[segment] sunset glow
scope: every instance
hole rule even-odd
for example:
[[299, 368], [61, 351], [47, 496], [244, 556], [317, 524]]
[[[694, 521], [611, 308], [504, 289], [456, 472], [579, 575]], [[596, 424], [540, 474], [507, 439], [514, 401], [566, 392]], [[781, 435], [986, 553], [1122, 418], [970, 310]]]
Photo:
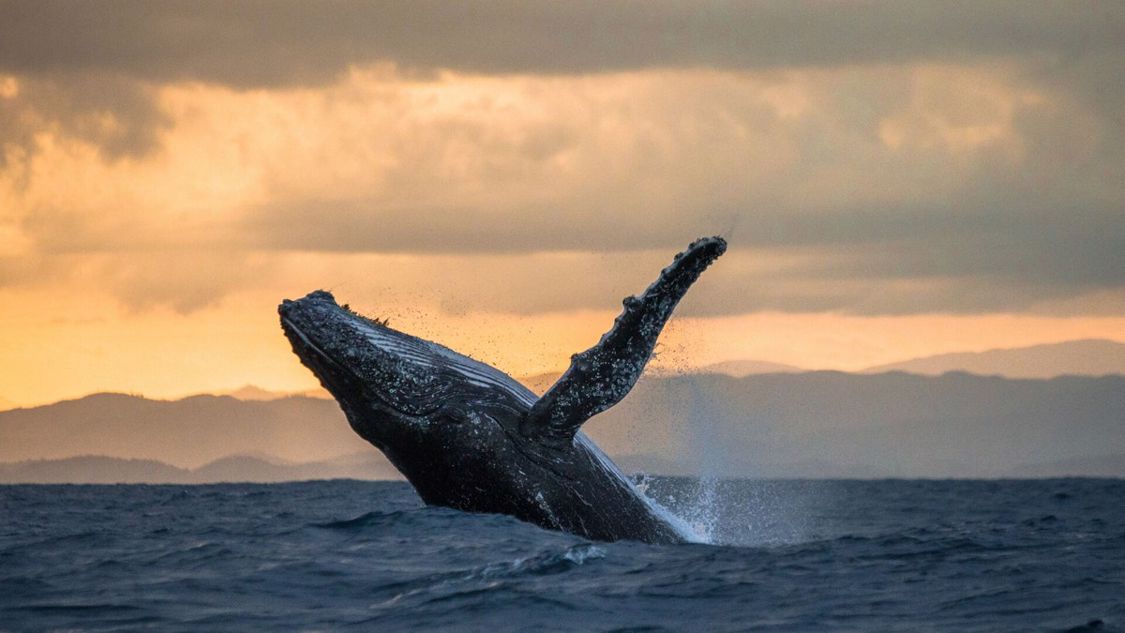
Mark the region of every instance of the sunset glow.
[[[256, 385], [281, 391], [316, 386], [289, 351], [274, 312], [279, 300], [327, 287], [343, 302], [490, 362], [518, 376], [558, 370], [608, 328], [623, 296], [640, 291], [675, 252], [700, 235], [723, 234], [731, 252], [694, 290], [664, 337], [657, 365], [683, 370], [733, 358], [765, 360], [818, 369], [854, 370], [917, 356], [1087, 338], [1125, 339], [1125, 167], [1120, 38], [1097, 27], [1107, 19], [1091, 6], [1077, 20], [1089, 41], [1076, 53], [1063, 38], [1044, 37], [1035, 47], [968, 34], [955, 54], [924, 39], [941, 21], [902, 26], [898, 47], [851, 56], [850, 34], [833, 32], [815, 51], [771, 43], [760, 23], [762, 45], [732, 56], [721, 49], [663, 49], [651, 59], [612, 56], [595, 46], [571, 65], [512, 49], [466, 56], [455, 39], [442, 51], [375, 37], [369, 48], [347, 27], [323, 32], [324, 43], [273, 58], [198, 39], [182, 50], [145, 39], [146, 62], [116, 57], [112, 32], [91, 37], [84, 57], [35, 63], [35, 29], [70, 24], [49, 11], [23, 26], [28, 50], [0, 57], [0, 399], [26, 406], [108, 389], [163, 398]], [[1023, 18], [1047, 31], [1079, 28], [1031, 10]], [[792, 12], [816, 29], [826, 8], [793, 4]], [[154, 32], [176, 18], [153, 10]], [[226, 19], [217, 8], [196, 17], [204, 23]]]

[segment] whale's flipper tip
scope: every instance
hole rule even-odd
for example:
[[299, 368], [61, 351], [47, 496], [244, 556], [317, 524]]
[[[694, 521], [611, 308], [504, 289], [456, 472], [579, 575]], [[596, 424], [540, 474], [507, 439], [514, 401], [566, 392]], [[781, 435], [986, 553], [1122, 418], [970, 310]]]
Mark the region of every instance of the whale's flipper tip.
[[613, 406], [627, 395], [641, 375], [652, 353], [659, 335], [678, 302], [706, 268], [727, 250], [725, 238], [714, 236], [696, 239], [682, 252], [676, 255], [671, 264], [662, 270], [658, 278], [638, 297], [628, 297], [623, 301], [624, 309], [611, 328], [594, 347], [573, 356], [569, 369], [532, 407], [521, 426], [522, 432], [549, 445], [562, 445], [570, 442], [582, 424], [595, 415]]

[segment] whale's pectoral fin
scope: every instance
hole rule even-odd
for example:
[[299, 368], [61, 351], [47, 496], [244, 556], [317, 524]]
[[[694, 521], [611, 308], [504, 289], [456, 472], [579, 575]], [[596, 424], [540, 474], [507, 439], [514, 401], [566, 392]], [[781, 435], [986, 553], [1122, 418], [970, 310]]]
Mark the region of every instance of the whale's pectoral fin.
[[669, 265], [639, 298], [630, 296], [624, 300], [624, 310], [616, 319], [612, 327], [594, 347], [573, 356], [571, 365], [556, 383], [534, 404], [521, 425], [522, 433], [550, 445], [565, 445], [571, 441], [581, 425], [587, 420], [621, 401], [636, 383], [651, 355], [659, 335], [675, 307], [691, 285], [710, 264], [726, 250], [726, 241], [719, 237], [697, 239]]

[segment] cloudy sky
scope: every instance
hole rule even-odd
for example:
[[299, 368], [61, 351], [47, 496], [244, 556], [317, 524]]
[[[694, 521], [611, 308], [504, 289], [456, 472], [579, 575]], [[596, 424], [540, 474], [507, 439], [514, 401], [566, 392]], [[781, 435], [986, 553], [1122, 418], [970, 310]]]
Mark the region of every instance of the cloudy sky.
[[607, 328], [625, 295], [642, 290], [675, 252], [699, 235], [724, 234], [732, 247], [689, 295], [667, 333], [658, 362], [677, 368], [748, 357], [816, 368], [854, 369], [920, 355], [1096, 337], [1125, 340], [1125, 4], [1114, 2], [604, 2], [51, 2], [0, 2], [0, 398], [27, 405], [107, 389], [164, 397], [256, 384], [273, 389], [311, 388], [314, 379], [293, 358], [276, 322], [276, 303], [323, 286], [353, 306], [522, 375], [561, 368]]

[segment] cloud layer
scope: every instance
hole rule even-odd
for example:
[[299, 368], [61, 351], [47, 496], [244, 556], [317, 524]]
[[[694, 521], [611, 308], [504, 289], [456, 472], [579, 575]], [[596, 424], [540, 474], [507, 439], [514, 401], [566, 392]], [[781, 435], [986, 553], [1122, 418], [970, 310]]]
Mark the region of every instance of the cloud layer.
[[343, 269], [354, 255], [382, 256], [399, 272], [381, 288], [399, 297], [424, 284], [448, 310], [531, 312], [599, 308], [652, 275], [651, 267], [698, 235], [722, 233], [733, 243], [721, 273], [686, 307], [697, 314], [826, 310], [873, 314], [1030, 311], [1069, 314], [1125, 312], [1125, 43], [1125, 10], [1116, 4], [972, 3], [954, 6], [893, 3], [667, 3], [338, 3], [10, 3], [0, 35], [0, 286], [84, 285], [96, 280], [134, 309], [167, 304], [185, 312], [254, 285], [281, 283], [304, 254], [336, 259], [340, 278], [359, 281], [371, 273]]
[[6, 3], [0, 34], [0, 71], [27, 74], [80, 71], [124, 74], [152, 82], [202, 81], [242, 88], [322, 84], [350, 66], [386, 60], [420, 72], [440, 69], [489, 74], [577, 74], [657, 68], [708, 68], [740, 70], [787, 67], [973, 62], [986, 55], [1022, 57], [1040, 54], [1071, 58], [1121, 49], [1125, 7], [1115, 3], [993, 1], [928, 4], [893, 2], [719, 2], [687, 3], [676, 0], [554, 2], [515, 0], [450, 4], [441, 0], [307, 3], [297, 0], [228, 2], [222, 1], [151, 3], [135, 0], [91, 4], [49, 0]]

